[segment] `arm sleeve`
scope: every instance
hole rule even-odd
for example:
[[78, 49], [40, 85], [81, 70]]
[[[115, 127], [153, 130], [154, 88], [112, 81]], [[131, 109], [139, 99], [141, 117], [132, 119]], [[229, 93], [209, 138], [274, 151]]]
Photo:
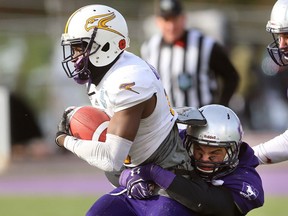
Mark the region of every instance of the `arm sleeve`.
[[288, 160], [288, 131], [287, 129], [284, 133], [266, 142], [257, 145], [253, 147], [254, 153], [258, 158], [260, 164], [278, 163], [281, 162]]
[[98, 168], [107, 172], [116, 171], [120, 170], [126, 157], [127, 157], [129, 151], [132, 145], [132, 141], [128, 140], [112, 134], [106, 134], [106, 142], [102, 142], [87, 140], [83, 140], [70, 136], [66, 136], [64, 143], [65, 148], [69, 150], [75, 154], [80, 158], [84, 160], [90, 164], [90, 165], [98, 167]]
[[222, 186], [214, 186], [207, 183], [194, 173], [191, 175], [191, 179], [187, 179], [181, 176], [176, 176], [171, 184], [166, 191], [170, 197], [174, 199], [188, 208], [202, 215], [210, 215], [221, 216], [225, 215], [226, 216], [241, 215], [237, 207], [234, 203], [232, 195], [229, 190]]
[[219, 101], [220, 104], [227, 106], [231, 98], [237, 89], [240, 79], [239, 75], [237, 71], [233, 65], [224, 49], [220, 44], [216, 43], [215, 43], [213, 47], [210, 59], [210, 67], [213, 71], [218, 79], [221, 80], [221, 89]]

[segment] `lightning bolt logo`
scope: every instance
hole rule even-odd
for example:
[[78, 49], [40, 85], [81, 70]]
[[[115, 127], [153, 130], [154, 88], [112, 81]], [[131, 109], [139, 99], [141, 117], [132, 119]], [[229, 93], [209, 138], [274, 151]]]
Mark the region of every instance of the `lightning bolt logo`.
[[133, 86], [135, 86], [135, 82], [131, 82], [133, 83], [125, 83], [120, 85], [119, 88], [120, 89], [131, 91], [138, 94], [140, 93], [132, 89]]
[[124, 37], [124, 35], [114, 29], [110, 28], [107, 24], [109, 21], [113, 20], [116, 16], [114, 12], [112, 12], [108, 13], [94, 16], [91, 17], [86, 20], [85, 29], [86, 31], [90, 31], [90, 30], [95, 28], [101, 29], [115, 33], [123, 37]]

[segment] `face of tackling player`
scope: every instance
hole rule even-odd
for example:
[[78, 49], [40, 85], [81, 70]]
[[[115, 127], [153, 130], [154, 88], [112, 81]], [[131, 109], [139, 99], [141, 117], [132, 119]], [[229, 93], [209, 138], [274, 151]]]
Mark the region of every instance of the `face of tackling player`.
[[235, 113], [230, 108], [220, 105], [212, 104], [201, 107], [199, 110], [205, 118], [208, 124], [204, 126], [187, 126], [187, 134], [185, 138], [184, 144], [191, 158], [192, 164], [201, 177], [208, 181], [224, 176], [230, 173], [235, 169], [239, 162], [238, 157], [243, 133], [240, 121]]
[[217, 164], [222, 163], [225, 157], [226, 153], [226, 149], [222, 147], [216, 147], [203, 145], [196, 143], [193, 146], [193, 153], [195, 161], [197, 161], [197, 169], [202, 172], [212, 173], [213, 172], [217, 169]]

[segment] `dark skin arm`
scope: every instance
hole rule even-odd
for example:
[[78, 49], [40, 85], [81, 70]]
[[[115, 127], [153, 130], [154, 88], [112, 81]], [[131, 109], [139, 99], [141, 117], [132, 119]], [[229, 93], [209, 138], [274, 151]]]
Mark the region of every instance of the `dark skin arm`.
[[140, 124], [140, 120], [146, 118], [151, 115], [155, 108], [156, 104], [156, 96], [154, 95], [153, 97], [148, 100], [130, 108], [118, 112], [111, 118], [107, 132], [108, 133], [120, 136], [120, 137], [133, 141], [135, 138]]
[[[114, 115], [111, 119], [108, 128], [107, 133], [113, 134], [131, 141], [134, 141], [140, 124], [141, 119], [142, 119], [146, 118], [152, 114], [155, 108], [157, 100], [156, 95], [153, 95], [150, 99], [127, 109], [117, 112]], [[62, 135], [62, 136], [58, 138], [58, 140], [59, 146], [63, 146], [66, 135]]]

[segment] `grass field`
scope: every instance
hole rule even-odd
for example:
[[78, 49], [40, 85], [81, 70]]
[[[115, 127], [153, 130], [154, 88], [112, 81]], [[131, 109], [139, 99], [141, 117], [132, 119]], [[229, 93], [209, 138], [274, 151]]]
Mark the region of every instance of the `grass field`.
[[[0, 197], [0, 215], [3, 216], [40, 216], [79, 216], [84, 215], [89, 208], [95, 201], [95, 197]], [[264, 207], [254, 210], [247, 215], [252, 216], [269, 216], [273, 215], [278, 216], [287, 216], [287, 209], [288, 197], [270, 197], [266, 198]]]
[[265, 200], [264, 206], [260, 208], [256, 209], [252, 211], [247, 215], [252, 216], [286, 216], [287, 214], [287, 209], [288, 197], [286, 196], [284, 197], [266, 197]]
[[53, 216], [84, 216], [86, 212], [95, 201], [95, 197], [48, 197], [0, 197], [0, 215], [3, 216]]

